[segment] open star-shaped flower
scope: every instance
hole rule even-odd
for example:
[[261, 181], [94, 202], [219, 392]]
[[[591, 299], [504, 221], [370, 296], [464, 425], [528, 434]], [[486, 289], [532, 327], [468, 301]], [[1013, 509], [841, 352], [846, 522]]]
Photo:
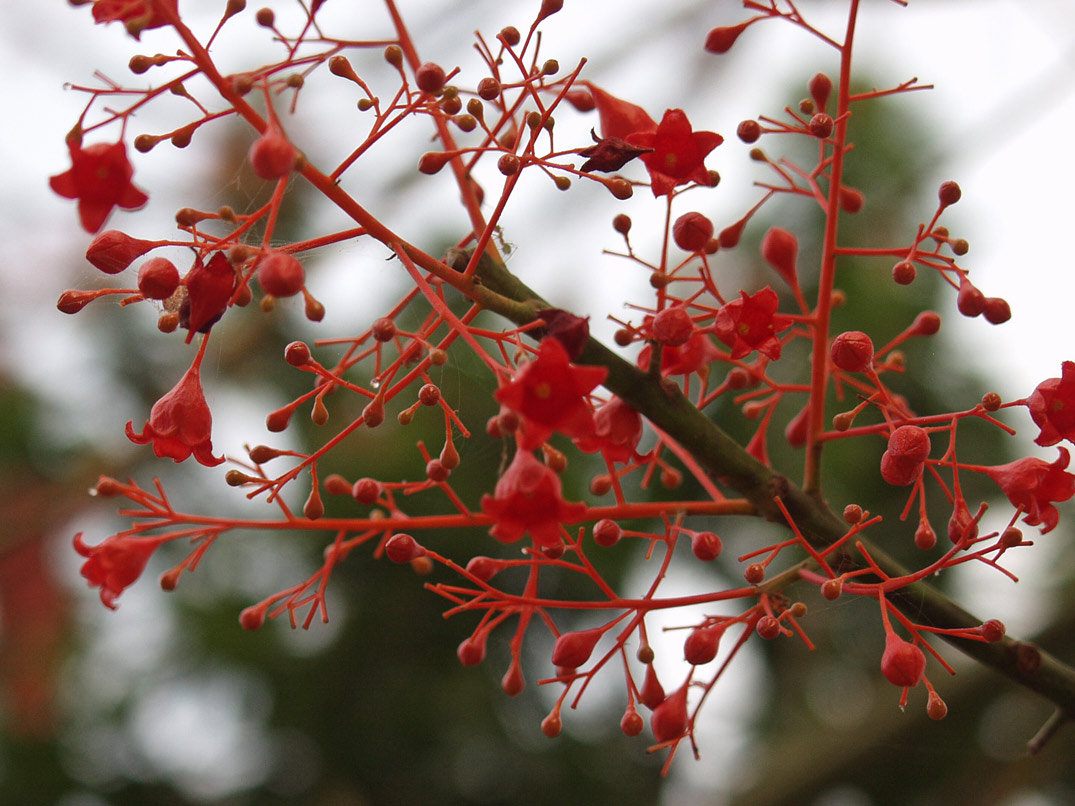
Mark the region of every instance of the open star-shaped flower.
[[82, 148], [78, 143], [68, 142], [72, 165], [68, 171], [50, 178], [50, 188], [62, 197], [78, 200], [78, 210], [82, 226], [87, 232], [94, 233], [100, 230], [116, 205], [125, 209], [136, 209], [148, 202], [148, 196], [131, 182], [133, 171], [122, 142], [112, 144], [102, 143]]
[[542, 340], [536, 358], [522, 365], [516, 372], [511, 382], [497, 390], [495, 396], [500, 403], [522, 416], [521, 450], [530, 450], [539, 446], [555, 431], [571, 437], [585, 437], [594, 433], [593, 413], [585, 398], [607, 376], [607, 369], [600, 367], [577, 366], [570, 363], [567, 351], [556, 338], [548, 337]]

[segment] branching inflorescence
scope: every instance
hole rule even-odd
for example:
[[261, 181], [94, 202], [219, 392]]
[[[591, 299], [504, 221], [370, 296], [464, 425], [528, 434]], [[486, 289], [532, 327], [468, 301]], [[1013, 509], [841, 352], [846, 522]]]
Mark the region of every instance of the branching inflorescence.
[[[983, 296], [959, 261], [968, 247], [941, 224], [944, 211], [961, 198], [956, 182], [941, 184], [936, 208], [904, 245], [863, 247], [842, 242], [838, 224], [864, 207], [864, 196], [843, 178], [856, 108], [924, 88], [913, 80], [871, 92], [852, 93], [852, 44], [860, 2], [848, 0], [847, 28], [839, 37], [817, 31], [791, 2], [743, 2], [751, 18], [710, 31], [703, 46], [714, 55], [727, 51], [747, 28], [779, 18], [819, 38], [833, 49], [834, 78], [815, 74], [799, 107], [739, 124], [737, 136], [746, 143], [793, 138], [814, 143], [812, 165], [751, 151], [768, 173], [750, 210], [718, 231], [707, 214], [682, 208], [686, 190], [699, 205], [720, 179], [705, 163], [723, 137], [694, 128], [686, 111], [671, 108], [658, 117], [588, 81], [583, 63], [567, 69], [543, 55], [539, 26], [563, 4], [544, 0], [529, 28], [476, 35], [485, 74], [467, 75], [423, 60], [393, 0], [384, 0], [393, 29], [366, 40], [337, 39], [319, 23], [323, 0], [299, 1], [304, 22], [294, 30], [278, 27], [273, 11], [230, 0], [216, 29], [201, 34], [188, 27], [175, 0], [92, 0], [96, 22], [122, 21], [135, 39], [146, 29], [166, 28], [178, 39], [175, 55], [134, 55], [129, 70], [154, 82], [138, 90], [106, 79], [73, 89], [88, 96], [85, 110], [67, 138], [72, 167], [50, 180], [56, 193], [77, 200], [81, 225], [94, 236], [86, 258], [105, 274], [119, 275], [138, 264], [133, 285], [63, 292], [58, 308], [72, 314], [103, 295], [157, 308], [159, 329], [195, 350], [190, 368], [127, 437], [163, 457], [213, 466], [225, 461], [212, 448], [212, 415], [199, 377], [208, 342], [228, 336], [219, 324], [255, 301], [268, 313], [278, 298], [303, 296], [307, 319], [320, 322], [326, 309], [307, 289], [305, 265], [318, 250], [359, 239], [381, 242], [408, 283], [404, 296], [360, 331], [287, 345], [279, 372], [308, 374], [309, 390], [267, 415], [268, 431], [281, 432], [304, 409], [325, 436], [308, 452], [257, 445], [231, 460], [225, 481], [270, 508], [264, 519], [226, 518], [177, 509], [161, 485], [101, 478], [96, 493], [124, 499], [129, 528], [91, 547], [76, 536], [85, 576], [111, 608], [163, 543], [187, 543], [190, 555], [160, 579], [167, 591], [200, 563], [214, 543], [240, 530], [294, 530], [325, 537], [324, 563], [311, 577], [246, 608], [238, 620], [248, 630], [285, 613], [294, 626], [328, 618], [324, 594], [334, 567], [358, 550], [438, 576], [427, 587], [477, 624], [457, 651], [462, 664], [480, 664], [493, 633], [511, 641], [503, 689], [512, 696], [525, 686], [521, 648], [536, 631], [552, 634], [547, 683], [560, 693], [540, 728], [551, 737], [561, 732], [562, 705], [574, 706], [599, 669], [622, 668], [623, 733], [642, 734], [647, 711], [655, 747], [671, 749], [688, 740], [705, 697], [746, 642], [796, 636], [811, 646], [796, 590], [815, 585], [826, 600], [855, 596], [875, 601], [885, 641], [879, 667], [906, 703], [911, 688], [924, 684], [929, 716], [941, 719], [947, 709], [930, 676], [951, 669], [934, 644], [941, 637], [1052, 699], [1063, 713], [1075, 714], [1075, 674], [1031, 645], [1007, 639], [1001, 622], [971, 617], [924, 582], [942, 569], [978, 561], [1005, 573], [1005, 553], [1028, 544], [1023, 527], [1052, 531], [1075, 488], [1065, 447], [1052, 463], [1034, 457], [987, 467], [956, 458], [957, 436], [969, 420], [1014, 433], [1000, 413], [1026, 406], [1044, 447], [1075, 440], [1075, 362], [1023, 399], [1005, 402], [993, 393], [962, 411], [920, 414], [889, 382], [908, 369], [901, 345], [937, 334], [942, 317], [926, 310], [880, 348], [866, 330], [832, 332], [838, 263], [853, 256], [891, 267], [896, 285], [931, 270], [956, 292], [959, 312], [1000, 324], [1011, 316], [1005, 300]], [[561, 191], [580, 181], [604, 185], [621, 257], [648, 274], [652, 294], [618, 322], [614, 351], [590, 338], [587, 317], [554, 307], [506, 268], [499, 228], [523, 174], [543, 174]], [[151, 242], [102, 228], [112, 212], [145, 204], [125, 143], [145, 155], [165, 142], [182, 149], [204, 128], [226, 123], [248, 127], [250, 170], [273, 188], [269, 201], [253, 210], [183, 208], [176, 216], [178, 234]], [[417, 175], [451, 171], [471, 228], [442, 258], [383, 223], [354, 173], [374, 145], [414, 118], [424, 119], [438, 144], [425, 154], [401, 154]], [[902, 525], [894, 527], [856, 502], [834, 515], [822, 498], [821, 457], [825, 443], [851, 439], [887, 443], [877, 472], [888, 485], [909, 489]], [[348, 476], [321, 471], [348, 435], [395, 420], [404, 427], [428, 408], [444, 422], [439, 451], [419, 442], [426, 477], [409, 481], [380, 476], [375, 456]], [[824, 215], [819, 265], [803, 266], [796, 233], [774, 225], [759, 240], [773, 284], [740, 289], [721, 281], [717, 263], [730, 257], [758, 211], [779, 196], [811, 201]], [[714, 562], [724, 546], [710, 525], [719, 516], [753, 516], [785, 524], [787, 537], [771, 545], [737, 545], [743, 584], [682, 595], [664, 593], [676, 547], [688, 546], [694, 563]], [[306, 93], [344, 94], [370, 121], [346, 154], [322, 164], [287, 133]], [[435, 371], [460, 350], [471, 353], [489, 373], [499, 412], [485, 423], [467, 423], [434, 381]], [[659, 682], [647, 629], [652, 613], [700, 605], [712, 613], [684, 626], [682, 678]], [[280, 242], [280, 210], [288, 193], [305, 184], [350, 219], [347, 227]], [[209, 49], [224, 27], [258, 25], [280, 58], [238, 73], [223, 74]], [[468, 470], [457, 443], [496, 439], [508, 446], [496, 487], [472, 501], [453, 482]], [[978, 526], [985, 508], [962, 494], [967, 473], [993, 480], [1013, 507], [1006, 529], [983, 534]], [[600, 568], [607, 552], [635, 552], [648, 562], [650, 583], [641, 594], [627, 595]], [[635, 251], [632, 220], [614, 207], [637, 191], [654, 197], [646, 229], [665, 235], [655, 255]], [[170, 132], [133, 134], [140, 109], [170, 97], [186, 101], [189, 120]], [[560, 475], [578, 452], [600, 457], [586, 501], [565, 498]], [[742, 447], [702, 413], [717, 400], [730, 400], [756, 427]], [[907, 532], [921, 553], [917, 568], [901, 568], [874, 541]], [[463, 527], [490, 535], [488, 555], [461, 556], [440, 535]], [[592, 119], [592, 142], [558, 142], [554, 120], [571, 115]], [[799, 342], [810, 359], [808, 375], [790, 382], [773, 368]], [[769, 449], [775, 439], [802, 451], [801, 470], [774, 468]], [[541, 580], [584, 580], [578, 598], [548, 598]], [[359, 76], [349, 58], [369, 49], [384, 53], [383, 70]], [[189, 246], [191, 265], [179, 267], [153, 250]], [[353, 500], [350, 516], [327, 516], [324, 496]], [[948, 522], [934, 523], [926, 501], [947, 501]], [[285, 491], [306, 489], [301, 512], [288, 507]], [[500, 330], [477, 322], [482, 310], [501, 315]], [[645, 494], [655, 481], [685, 496]], [[785, 400], [797, 412], [775, 431]]]

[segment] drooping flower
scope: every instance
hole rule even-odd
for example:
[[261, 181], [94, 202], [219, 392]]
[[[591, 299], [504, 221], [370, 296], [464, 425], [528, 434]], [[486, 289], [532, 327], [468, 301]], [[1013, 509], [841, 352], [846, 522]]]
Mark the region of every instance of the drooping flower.
[[1006, 495], [1013, 506], [1020, 507], [1025, 514], [1024, 522], [1031, 526], [1042, 525], [1042, 534], [1050, 531], [1058, 524], [1059, 514], [1053, 503], [1067, 501], [1075, 494], [1075, 476], [1066, 471], [1070, 457], [1066, 449], [1058, 448], [1060, 455], [1055, 462], [1049, 463], [1037, 458], [1026, 458], [998, 466], [984, 468], [984, 472], [992, 478]]
[[497, 521], [490, 531], [493, 537], [504, 543], [517, 542], [527, 531], [538, 547], [551, 548], [561, 545], [560, 523], [576, 523], [585, 516], [587, 508], [584, 503], [563, 501], [561, 490], [561, 482], [556, 473], [535, 458], [530, 451], [519, 448], [508, 468], [497, 482], [493, 496], [485, 495], [480, 502], [483, 512]]
[[585, 453], [601, 451], [606, 458], [615, 462], [626, 462], [631, 459], [642, 434], [642, 417], [635, 409], [618, 397], [613, 396], [594, 412], [595, 429], [593, 436], [576, 439], [576, 446]]
[[640, 147], [652, 149], [652, 153], [645, 153], [641, 157], [650, 174], [651, 188], [655, 197], [670, 194], [675, 187], [692, 181], [708, 187], [712, 181], [703, 161], [712, 150], [724, 141], [721, 135], [706, 131], [694, 132], [686, 115], [680, 108], [666, 111], [659, 126], [653, 131], [638, 132], [626, 138], [629, 143]]
[[221, 316], [227, 307], [234, 290], [236, 275], [234, 268], [223, 252], [216, 252], [206, 264], [199, 257], [183, 282], [189, 294], [180, 310], [180, 324], [189, 330], [186, 342], [190, 342], [195, 332], [208, 332], [211, 327]]
[[81, 533], [74, 536], [74, 549], [86, 559], [80, 573], [86, 577], [91, 587], [100, 587], [100, 597], [103, 604], [111, 609], [116, 609], [115, 600], [125, 589], [136, 581], [144, 570], [152, 553], [168, 538], [139, 538], [115, 535], [108, 538], [96, 546], [90, 547], [83, 542]]
[[143, 30], [161, 27], [168, 24], [168, 18], [160, 12], [158, 6], [166, 6], [178, 17], [178, 0], [159, 0], [155, 3], [150, 0], [95, 0], [93, 8], [93, 16], [96, 23], [105, 24], [117, 21], [123, 22], [131, 36], [138, 40]]
[[495, 392], [496, 399], [505, 406], [521, 415], [523, 419], [520, 447], [523, 451], [532, 449], [544, 443], [554, 430], [572, 437], [584, 437], [592, 434], [594, 429], [593, 414], [586, 401], [586, 395], [602, 382], [607, 374], [607, 368], [571, 365], [566, 349], [556, 338], [544, 338], [540, 345], [538, 355], [518, 369], [512, 381]]
[[73, 140], [68, 143], [72, 166], [68, 171], [50, 178], [50, 188], [63, 198], [78, 199], [78, 210], [82, 226], [88, 233], [95, 233], [101, 229], [115, 206], [126, 209], [136, 209], [148, 202], [148, 196], [132, 184], [133, 169], [127, 157], [124, 144], [120, 142], [112, 144], [100, 143], [83, 148]]
[[780, 358], [782, 344], [777, 335], [793, 325], [793, 318], [776, 313], [779, 302], [777, 294], [767, 286], [752, 296], [741, 290], [741, 298], [727, 303], [718, 310], [713, 327], [714, 334], [731, 349], [731, 359], [740, 359], [756, 349], [774, 361]]
[[1042, 446], [1051, 446], [1065, 439], [1075, 443], [1075, 362], [1065, 361], [1062, 365], [1062, 377], [1047, 379], [1037, 386], [1034, 391], [1025, 401], [1033, 420], [1042, 430], [1034, 442]]
[[138, 444], [152, 444], [156, 456], [170, 458], [177, 462], [182, 462], [192, 455], [200, 463], [206, 466], [217, 466], [225, 460], [212, 455], [211, 433], [212, 425], [211, 413], [202, 389], [198, 364], [194, 363], [187, 371], [174, 388], [158, 400], [151, 409], [150, 416], [141, 433], [135, 433], [132, 421], [127, 423], [125, 431], [128, 438]]

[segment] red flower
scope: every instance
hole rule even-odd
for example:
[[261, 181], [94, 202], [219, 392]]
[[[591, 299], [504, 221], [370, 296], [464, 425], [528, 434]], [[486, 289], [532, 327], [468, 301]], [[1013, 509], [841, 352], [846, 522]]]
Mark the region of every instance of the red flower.
[[[684, 345], [676, 346], [664, 345], [661, 354], [661, 371], [663, 375], [687, 375], [697, 371], [719, 357], [720, 353], [705, 333], [696, 330]], [[648, 345], [639, 353], [638, 364], [644, 370], [648, 369], [652, 349]]]
[[1051, 530], [1058, 524], [1059, 514], [1052, 502], [1068, 501], [1075, 493], [1075, 476], [1065, 470], [1069, 463], [1069, 453], [1065, 448], [1059, 448], [1060, 457], [1052, 464], [1036, 458], [1026, 458], [1007, 464], [984, 469], [985, 473], [997, 483], [1013, 505], [1022, 509], [1025, 514], [1024, 522], [1032, 526], [1042, 524], [1042, 534]]
[[752, 297], [741, 291], [741, 299], [727, 303], [718, 310], [713, 327], [714, 334], [731, 349], [731, 359], [739, 359], [757, 349], [774, 361], [780, 357], [782, 344], [776, 335], [793, 325], [792, 318], [776, 313], [779, 301], [776, 293], [768, 285]]
[[82, 226], [87, 232], [96, 233], [103, 225], [116, 205], [129, 210], [140, 207], [148, 201], [148, 196], [131, 183], [133, 169], [127, 158], [124, 144], [120, 142], [114, 144], [98, 143], [84, 149], [76, 143], [68, 142], [72, 165], [68, 171], [50, 178], [50, 188], [64, 198], [78, 199], [78, 208]]
[[199, 257], [185, 279], [184, 284], [188, 293], [180, 309], [180, 326], [190, 329], [186, 340], [189, 344], [195, 332], [207, 333], [211, 327], [223, 314], [231, 298], [234, 289], [236, 274], [234, 268], [223, 252], [216, 252], [205, 265]]
[[638, 412], [618, 397], [614, 396], [594, 412], [595, 436], [579, 438], [576, 442], [577, 447], [584, 452], [591, 453], [601, 451], [606, 458], [615, 462], [626, 462], [630, 460], [642, 434], [642, 420]]
[[74, 547], [79, 554], [87, 558], [81, 569], [81, 574], [88, 579], [90, 586], [101, 588], [100, 597], [105, 606], [115, 610], [115, 599], [141, 575], [151, 555], [167, 538], [140, 538], [113, 536], [92, 548], [85, 545], [81, 532], [74, 537]]
[[520, 442], [520, 449], [530, 450], [544, 443], [554, 430], [572, 437], [583, 437], [592, 434], [594, 429], [593, 415], [584, 397], [604, 379], [608, 371], [602, 367], [584, 367], [572, 365], [564, 346], [555, 338], [544, 338], [541, 343], [537, 357], [518, 369], [512, 381], [497, 391], [495, 396], [498, 401], [523, 417], [523, 437]]
[[152, 443], [156, 456], [169, 458], [181, 463], [193, 454], [197, 461], [206, 466], [214, 466], [223, 462], [225, 458], [212, 456], [211, 432], [212, 423], [210, 410], [205, 400], [200, 381], [198, 364], [190, 367], [175, 387], [156, 402], [151, 409], [150, 417], [141, 434], [135, 434], [130, 420], [126, 426], [126, 436], [138, 445]]
[[636, 133], [657, 131], [658, 125], [643, 108], [620, 99], [594, 86], [589, 85], [600, 117], [602, 137], [623, 140]]
[[706, 131], [694, 132], [685, 113], [679, 109], [665, 111], [663, 119], [655, 131], [640, 131], [626, 138], [632, 145], [653, 149], [652, 153], [645, 153], [641, 157], [650, 174], [652, 190], [655, 196], [669, 195], [675, 187], [692, 181], [705, 186], [711, 186], [710, 175], [704, 164], [704, 159], [712, 150], [723, 142], [723, 138], [718, 134]]
[[172, 13], [178, 16], [178, 0], [158, 0], [158, 4], [150, 0], [95, 0], [93, 8], [94, 21], [99, 24], [120, 21], [124, 23], [128, 31], [137, 40], [143, 30], [161, 27], [169, 23], [168, 18], [160, 13], [156, 5], [164, 5], [170, 9]]
[[496, 484], [494, 496], [484, 495], [480, 504], [484, 513], [498, 520], [489, 532], [498, 540], [505, 543], [517, 542], [528, 531], [537, 546], [551, 548], [561, 545], [559, 523], [576, 523], [584, 517], [587, 510], [586, 504], [565, 502], [562, 497], [560, 478], [549, 468], [540, 462], [527, 450], [520, 449], [516, 453], [511, 464]]
[[1042, 430], [1034, 442], [1042, 446], [1051, 446], [1064, 439], [1075, 442], [1075, 362], [1065, 361], [1062, 365], [1062, 377], [1048, 379], [1037, 386], [1033, 393], [1025, 401], [1033, 420]]

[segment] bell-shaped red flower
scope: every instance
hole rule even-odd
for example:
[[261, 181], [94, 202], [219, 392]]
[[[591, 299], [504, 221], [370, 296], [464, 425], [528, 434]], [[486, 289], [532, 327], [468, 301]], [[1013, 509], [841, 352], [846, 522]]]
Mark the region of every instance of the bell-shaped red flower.
[[140, 434], [134, 432], [132, 422], [128, 422], [125, 430], [128, 438], [138, 444], [152, 443], [156, 456], [169, 458], [181, 463], [193, 454], [197, 461], [206, 466], [217, 466], [225, 460], [212, 455], [211, 433], [212, 423], [210, 410], [205, 400], [201, 384], [198, 364], [194, 363], [187, 371], [176, 386], [153, 405], [149, 420]]
[[180, 311], [180, 324], [189, 330], [186, 340], [189, 344], [196, 332], [207, 333], [215, 322], [220, 319], [229, 304], [235, 287], [236, 275], [235, 269], [227, 259], [224, 252], [215, 252], [207, 263], [203, 263], [200, 256], [183, 281], [188, 293]]
[[74, 547], [79, 554], [87, 558], [82, 567], [81, 574], [86, 577], [91, 587], [100, 587], [101, 602], [112, 610], [116, 608], [115, 599], [142, 574], [152, 553], [168, 538], [139, 538], [115, 535], [93, 547], [86, 546], [80, 533], [74, 537]]
[[686, 115], [681, 109], [667, 110], [656, 130], [638, 132], [626, 138], [630, 144], [653, 151], [640, 155], [650, 174], [651, 188], [655, 197], [670, 194], [675, 187], [691, 182], [706, 186], [711, 184], [710, 175], [704, 164], [704, 159], [712, 150], [724, 141], [721, 135], [706, 131], [694, 132]]
[[594, 430], [593, 414], [585, 398], [608, 374], [604, 367], [573, 366], [564, 347], [557, 338], [544, 338], [540, 345], [538, 355], [518, 369], [512, 381], [495, 392], [496, 399], [505, 406], [521, 415], [523, 419], [520, 447], [524, 451], [533, 449], [545, 442], [554, 430], [572, 437], [590, 436]]
[[1065, 470], [1069, 463], [1070, 456], [1066, 449], [1058, 448], [1060, 455], [1055, 462], [1049, 463], [1037, 458], [1026, 458], [1000, 466], [985, 468], [984, 472], [997, 483], [1013, 505], [1022, 509], [1025, 514], [1024, 522], [1030, 526], [1042, 525], [1042, 534], [1052, 530], [1058, 524], [1059, 514], [1053, 503], [1067, 501], [1075, 494], [1075, 476]]
[[793, 325], [793, 318], [776, 313], [779, 302], [777, 294], [768, 286], [753, 295], [741, 291], [741, 299], [729, 302], [719, 309], [714, 321], [713, 332], [723, 342], [731, 348], [731, 359], [739, 359], [757, 350], [773, 360], [779, 359], [782, 345], [777, 335]]
[[576, 440], [576, 446], [585, 453], [601, 451], [606, 458], [615, 462], [626, 462], [630, 460], [642, 435], [642, 417], [635, 409], [618, 397], [613, 396], [594, 412], [595, 435]]
[[528, 450], [520, 449], [516, 453], [511, 464], [497, 483], [494, 496], [484, 495], [481, 501], [482, 511], [497, 521], [490, 531], [493, 537], [504, 543], [517, 542], [527, 531], [538, 547], [551, 548], [561, 545], [560, 523], [576, 523], [586, 515], [587, 507], [582, 503], [564, 502], [561, 493], [561, 482], [556, 473], [536, 459]]
[[1039, 384], [1034, 391], [1025, 401], [1033, 420], [1041, 430], [1035, 442], [1043, 447], [1053, 445], [1064, 439], [1075, 442], [1075, 362], [1065, 361], [1062, 365], [1062, 377], [1048, 379]]
[[78, 210], [82, 226], [87, 232], [96, 233], [104, 224], [115, 206], [133, 210], [148, 202], [148, 196], [132, 184], [133, 169], [127, 157], [124, 144], [120, 142], [112, 144], [102, 143], [92, 145], [84, 149], [77, 142], [69, 141], [69, 149], [72, 165], [68, 171], [50, 178], [50, 188], [62, 197], [78, 200]]

